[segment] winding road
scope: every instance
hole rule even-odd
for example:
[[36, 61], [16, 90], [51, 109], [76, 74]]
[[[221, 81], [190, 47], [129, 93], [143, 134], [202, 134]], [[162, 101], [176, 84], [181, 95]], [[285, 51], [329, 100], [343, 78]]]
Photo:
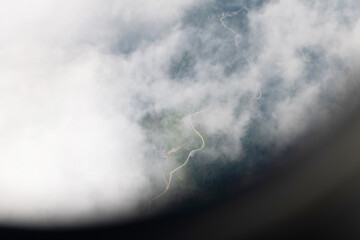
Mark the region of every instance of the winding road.
[[202, 150], [205, 146], [205, 141], [203, 137], [195, 128], [191, 119], [194, 116], [201, 113], [210, 110], [208, 109], [200, 111], [199, 111], [192, 114], [189, 117], [190, 122], [192, 130], [199, 136], [202, 142], [202, 144], [199, 148], [191, 150], [188, 155], [184, 163], [173, 170], [169, 173], [169, 179], [167, 180], [163, 174], [163, 176], [166, 186], [163, 192], [153, 198], [152, 201], [153, 201], [159, 198], [165, 194], [169, 189], [171, 185], [173, 176], [173, 174], [180, 170], [188, 164], [190, 157], [191, 157], [197, 152]]
[[223, 20], [228, 17], [231, 17], [238, 14], [242, 9], [235, 12], [231, 13], [222, 13], [222, 17], [220, 19], [221, 24], [225, 27], [223, 28], [225, 28], [231, 32], [235, 35], [235, 40], [234, 38], [236, 48], [238, 48], [238, 46], [237, 39], [240, 38], [240, 35], [232, 29], [225, 24]]
[[[159, 194], [151, 199], [150, 206], [150, 210], [151, 208], [151, 202], [157, 199], [158, 199], [168, 192], [169, 189], [171, 185], [173, 177], [174, 174], [183, 168], [188, 164], [190, 158], [194, 156], [195, 153], [202, 150], [205, 146], [205, 141], [203, 137], [195, 128], [192, 121], [192, 117], [203, 112], [207, 111], [211, 108], [212, 104], [208, 109], [196, 112], [190, 115], [189, 114], [189, 118], [192, 130], [199, 136], [202, 142], [202, 145], [198, 148], [191, 150], [188, 155], [184, 163], [171, 171], [169, 174], [169, 179], [166, 179], [166, 175], [162, 172], [163, 179], [165, 183], [165, 187], [164, 191]], [[240, 38], [240, 35], [224, 23], [224, 19], [228, 17], [231, 17], [239, 13], [242, 9], [238, 10], [238, 11], [230, 13], [222, 13], [222, 17], [220, 17], [220, 21], [224, 28], [228, 30], [233, 33], [235, 37], [234, 41], [237, 49], [238, 47], [237, 39]], [[171, 153], [174, 153], [178, 151], [182, 147], [178, 147], [172, 149], [162, 157], [168, 158]], [[262, 92], [260, 88], [258, 88], [258, 91], [259, 95], [253, 98], [256, 100], [260, 100], [262, 97]], [[250, 65], [252, 63], [248, 58], [247, 60]]]
[[[224, 23], [224, 19], [232, 17], [238, 14], [242, 9], [239, 10], [235, 12], [229, 13], [224, 13], [223, 11], [222, 15], [219, 20], [225, 29], [229, 30], [231, 32], [235, 35], [235, 40], [234, 38], [236, 48], [238, 48], [238, 44], [237, 39], [240, 38], [240, 35], [235, 31], [229, 27]], [[262, 97], [262, 93], [260, 88], [258, 89], [259, 95], [254, 99], [256, 100], [260, 100]], [[248, 58], [246, 59], [249, 64], [252, 64], [252, 61]], [[243, 7], [241, 8], [248, 10], [247, 8]]]

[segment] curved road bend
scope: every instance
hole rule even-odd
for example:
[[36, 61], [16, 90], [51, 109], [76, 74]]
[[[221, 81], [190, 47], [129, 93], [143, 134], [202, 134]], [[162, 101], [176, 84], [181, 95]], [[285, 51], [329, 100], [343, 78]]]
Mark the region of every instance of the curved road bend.
[[185, 167], [189, 161], [190, 157], [192, 157], [197, 151], [201, 151], [205, 146], [205, 142], [203, 137], [195, 128], [191, 119], [194, 116], [201, 113], [210, 110], [208, 109], [206, 110], [204, 110], [196, 112], [190, 115], [189, 118], [192, 130], [200, 137], [202, 141], [202, 145], [199, 148], [191, 150], [188, 155], [184, 163], [170, 172], [169, 175], [169, 179], [167, 182], [165, 176], [164, 178], [166, 185], [165, 190], [161, 193], [153, 198], [152, 201], [153, 201], [159, 198], [165, 194], [169, 189], [171, 185], [173, 174]]
[[236, 48], [238, 48], [238, 46], [237, 39], [241, 36], [232, 29], [226, 25], [223, 21], [225, 18], [234, 16], [235, 15], [239, 13], [242, 9], [235, 12], [231, 13], [222, 13], [222, 17], [220, 19], [221, 24], [228, 30], [232, 32], [235, 36], [234, 42], [235, 41]]

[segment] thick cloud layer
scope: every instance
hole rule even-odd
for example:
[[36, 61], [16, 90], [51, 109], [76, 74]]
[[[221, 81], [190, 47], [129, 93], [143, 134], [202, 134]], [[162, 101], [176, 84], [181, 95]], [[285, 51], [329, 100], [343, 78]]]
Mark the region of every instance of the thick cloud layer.
[[[158, 189], [153, 190], [153, 179], [161, 178], [159, 167], [163, 159], [153, 153], [175, 129], [168, 129], [155, 137], [158, 141], [149, 141], [145, 120], [168, 111], [180, 117], [197, 111], [207, 109], [196, 121], [209, 137], [221, 135], [223, 144], [210, 146], [203, 151], [209, 162], [224, 154], [226, 161], [240, 161], [245, 154], [241, 140], [255, 121], [262, 140], [256, 144], [272, 145], [281, 150], [311, 130], [327, 130], [342, 113], [351, 112], [358, 104], [358, 73], [360, 29], [360, 20], [357, 13], [360, 7], [357, 1], [302, 1], [298, 0], [260, 1], [105, 1], [77, 1], [73, 3], [61, 1], [18, 1], [2, 3], [0, 10], [0, 110], [0, 219], [2, 223], [75, 220], [95, 215], [106, 216], [116, 213], [126, 217], [144, 207]], [[184, 117], [182, 128], [192, 131]]]

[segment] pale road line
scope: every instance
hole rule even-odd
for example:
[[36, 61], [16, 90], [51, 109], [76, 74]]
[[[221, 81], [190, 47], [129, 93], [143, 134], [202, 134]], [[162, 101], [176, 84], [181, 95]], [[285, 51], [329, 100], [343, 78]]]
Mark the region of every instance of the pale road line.
[[161, 155], [161, 157], [168, 159], [172, 153], [175, 153], [183, 147], [179, 146], [177, 148], [173, 148], [168, 152], [165, 154]]
[[166, 187], [164, 191], [152, 199], [152, 201], [153, 201], [159, 198], [165, 194], [169, 189], [171, 185], [172, 179], [173, 174], [181, 169], [186, 166], [189, 161], [190, 157], [192, 157], [193, 156], [195, 152], [200, 151], [205, 147], [205, 141], [201, 134], [195, 129], [191, 119], [192, 117], [205, 111], [207, 111], [210, 109], [206, 109], [208, 110], [199, 111], [190, 115], [189, 118], [191, 126], [194, 132], [201, 138], [202, 142], [202, 143], [201, 147], [190, 151], [184, 163], [170, 172], [168, 181], [167, 182], [165, 177], [164, 179], [166, 183]]
[[230, 31], [235, 35], [235, 39], [234, 39], [236, 47], [237, 49], [238, 47], [237, 39], [241, 36], [232, 29], [227, 26], [226, 25], [223, 21], [225, 18], [234, 16], [235, 15], [239, 13], [242, 9], [237, 11], [236, 12], [230, 13], [225, 13], [227, 14], [222, 13], [222, 18], [221, 16], [220, 21], [224, 27], [225, 28]]
[[[242, 9], [241, 9], [237, 11], [232, 13], [222, 13], [222, 17], [219, 19], [221, 23], [224, 27], [225, 28], [230, 31], [235, 35], [235, 39], [234, 39], [236, 47], [237, 49], [238, 47], [237, 39], [240, 38], [240, 35], [226, 25], [223, 20], [228, 17], [231, 17], [238, 14]], [[255, 100], [260, 100], [262, 97], [262, 93], [260, 87], [258, 90], [259, 94], [260, 95], [256, 97]], [[248, 58], [246, 59], [249, 64], [250, 64], [253, 62]], [[243, 7], [244, 9], [248, 10], [247, 8]]]
[[166, 185], [168, 184], [168, 182], [165, 176], [164, 172], [162, 172], [163, 180], [164, 180]]
[[177, 148], [173, 148], [165, 155], [168, 157], [169, 157], [171, 153], [175, 153], [183, 147], [179, 146]]
[[260, 100], [262, 97], [262, 92], [260, 88], [258, 88], [259, 94], [260, 95], [256, 97], [255, 100]]

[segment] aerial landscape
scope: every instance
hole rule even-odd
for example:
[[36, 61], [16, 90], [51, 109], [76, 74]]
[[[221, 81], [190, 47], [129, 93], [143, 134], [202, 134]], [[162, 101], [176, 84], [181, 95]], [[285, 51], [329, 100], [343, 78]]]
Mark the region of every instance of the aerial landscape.
[[305, 150], [325, 137], [359, 106], [359, 98], [360, 18], [360, 3], [356, 1], [325, 0], [194, 0], [156, 1], [140, 0], [102, 1], [98, 0], [69, 2], [53, 0], [20, 1], [3, 3], [0, 12], [2, 35], [0, 39], [0, 150], [0, 223], [14, 225], [57, 226], [95, 222], [114, 218], [124, 220], [176, 211], [194, 209], [231, 196], [234, 191], [268, 174], [287, 161], [281, 156]]

